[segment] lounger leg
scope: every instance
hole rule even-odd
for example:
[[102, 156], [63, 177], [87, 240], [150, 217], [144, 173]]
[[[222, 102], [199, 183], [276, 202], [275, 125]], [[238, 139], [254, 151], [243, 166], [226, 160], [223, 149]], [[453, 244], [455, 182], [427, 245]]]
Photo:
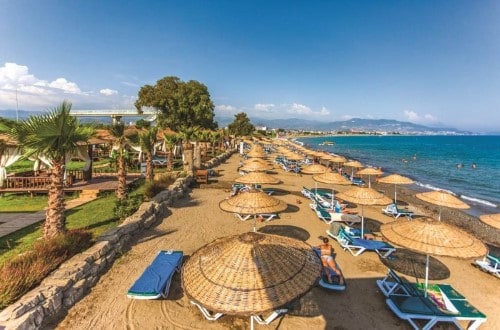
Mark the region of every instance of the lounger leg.
[[216, 313], [214, 314], [210, 312], [205, 308], [193, 301], [189, 301], [192, 302], [190, 303], [198, 307], [201, 312], [206, 319], [212, 321], [219, 319], [219, 318], [224, 315], [221, 313]]
[[258, 323], [262, 325], [267, 325], [269, 324], [280, 315], [287, 312], [289, 310], [285, 309], [280, 309], [275, 311], [264, 320], [261, 316], [256, 315], [251, 317]]
[[386, 258], [390, 255], [395, 251], [397, 250], [395, 249], [388, 249], [385, 254], [382, 255], [377, 249], [377, 251], [382, 258]]

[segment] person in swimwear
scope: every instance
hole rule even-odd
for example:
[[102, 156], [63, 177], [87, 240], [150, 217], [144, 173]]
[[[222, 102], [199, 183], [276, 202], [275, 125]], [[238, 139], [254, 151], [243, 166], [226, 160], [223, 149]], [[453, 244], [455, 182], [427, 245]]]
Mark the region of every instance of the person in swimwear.
[[326, 269], [325, 273], [326, 273], [329, 283], [333, 283], [332, 279], [332, 275], [328, 268], [332, 270], [339, 278], [339, 284], [342, 285], [344, 284], [344, 279], [343, 275], [341, 271], [337, 266], [334, 259], [333, 255], [334, 249], [329, 243], [329, 239], [326, 237], [322, 237], [323, 243], [317, 247], [321, 250], [321, 260], [323, 265]]

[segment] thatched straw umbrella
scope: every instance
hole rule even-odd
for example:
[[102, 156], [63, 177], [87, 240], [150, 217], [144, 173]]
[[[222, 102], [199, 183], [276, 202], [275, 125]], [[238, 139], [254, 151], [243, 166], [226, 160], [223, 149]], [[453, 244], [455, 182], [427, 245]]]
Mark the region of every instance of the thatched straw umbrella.
[[265, 173], [261, 172], [251, 172], [236, 179], [235, 178], [235, 182], [239, 183], [248, 184], [277, 184], [281, 182], [279, 179]]
[[361, 205], [361, 219], [362, 217], [361, 226], [361, 232], [363, 238], [364, 228], [364, 205], [386, 205], [391, 203], [391, 199], [387, 197], [381, 193], [371, 188], [361, 187], [355, 186], [344, 191], [338, 194], [337, 193], [337, 197], [347, 201]]
[[495, 228], [500, 229], [500, 213], [495, 213], [497, 214], [486, 214], [482, 215], [479, 217], [481, 221]]
[[284, 211], [288, 206], [285, 202], [270, 196], [266, 193], [258, 190], [250, 190], [250, 191], [241, 193], [220, 202], [219, 207], [224, 211], [242, 214], [253, 215], [254, 217], [254, 221], [253, 230], [256, 231], [256, 218], [257, 214], [274, 213]]
[[447, 256], [466, 259], [483, 256], [487, 253], [487, 248], [482, 242], [466, 232], [454, 226], [428, 218], [425, 218], [407, 222], [396, 221], [382, 225], [380, 229], [382, 234], [386, 239], [395, 244], [417, 252], [421, 252], [427, 254], [426, 263], [425, 287], [427, 290], [428, 284], [428, 273], [429, 255], [443, 256]]
[[260, 320], [260, 315], [282, 308], [288, 303], [306, 293], [315, 283], [321, 272], [321, 262], [310, 246], [306, 243], [289, 237], [259, 233], [250, 232], [239, 235], [217, 239], [193, 253], [182, 268], [182, 285], [187, 296], [198, 305], [209, 311], [226, 314], [251, 317], [251, 328], [255, 317]]
[[367, 167], [367, 168], [361, 170], [356, 173], [358, 175], [368, 175], [369, 180], [369, 184], [368, 187], [371, 188], [371, 176], [374, 175], [380, 175], [384, 173], [379, 169], [371, 167]]
[[404, 176], [402, 176], [398, 174], [392, 174], [385, 177], [378, 179], [378, 182], [388, 184], [393, 184], [395, 185], [394, 190], [394, 202], [397, 207], [397, 185], [400, 184], [413, 184], [414, 182], [413, 180]]
[[441, 206], [457, 209], [468, 209], [470, 205], [468, 205], [450, 193], [442, 190], [436, 190], [438, 191], [433, 191], [421, 193], [416, 194], [416, 197], [420, 199], [429, 203], [434, 204], [439, 206], [439, 211], [438, 220], [441, 220]]
[[313, 180], [317, 182], [327, 183], [328, 184], [332, 184], [332, 199], [331, 204], [333, 210], [334, 207], [334, 189], [333, 185], [337, 184], [342, 185], [350, 185], [351, 181], [347, 179], [340, 174], [336, 172], [327, 172], [322, 174], [313, 176]]

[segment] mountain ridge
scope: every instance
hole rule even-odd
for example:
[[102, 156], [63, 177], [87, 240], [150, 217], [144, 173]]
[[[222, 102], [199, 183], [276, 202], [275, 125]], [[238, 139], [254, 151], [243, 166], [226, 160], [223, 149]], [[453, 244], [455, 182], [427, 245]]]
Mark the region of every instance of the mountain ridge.
[[[423, 125], [389, 119], [368, 119], [354, 118], [347, 120], [326, 122], [315, 120], [294, 118], [276, 119], [268, 119], [249, 116], [251, 123], [258, 127], [265, 127], [273, 129], [316, 131], [328, 132], [335, 131], [349, 131], [380, 132], [406, 134], [457, 134], [470, 135], [478, 133], [447, 127], [431, 127]], [[25, 119], [32, 115], [39, 113], [35, 111], [17, 110], [0, 110], [0, 117], [12, 119]], [[234, 117], [222, 116], [215, 115], [215, 119], [218, 123], [219, 127], [225, 127], [234, 121]], [[106, 123], [111, 123], [111, 118], [100, 120]]]
[[[405, 122], [389, 119], [370, 119], [354, 118], [343, 121], [337, 121], [325, 122], [313, 120], [295, 118], [281, 119], [267, 119], [249, 116], [250, 120], [254, 125], [259, 127], [276, 128], [295, 130], [313, 130], [326, 132], [333, 131], [354, 131], [377, 132], [420, 134], [469, 134], [478, 134], [470, 131], [461, 130], [449, 127], [431, 127], [409, 122]], [[235, 119], [228, 117], [215, 117], [220, 127], [226, 126]]]

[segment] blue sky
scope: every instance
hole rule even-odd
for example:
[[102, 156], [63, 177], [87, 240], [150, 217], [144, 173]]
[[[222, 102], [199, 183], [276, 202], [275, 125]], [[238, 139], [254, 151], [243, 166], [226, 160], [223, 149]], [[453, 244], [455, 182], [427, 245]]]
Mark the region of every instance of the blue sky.
[[439, 1], [218, 1], [99, 1], [95, 0], [53, 1], [0, 0], [0, 109], [15, 109], [17, 100], [20, 109], [42, 110], [54, 107], [64, 99], [72, 100], [74, 109], [111, 108], [131, 108], [141, 86], [154, 83], [165, 76], [176, 76], [185, 81], [197, 80], [207, 85], [219, 115], [231, 116], [244, 110], [250, 117], [277, 118], [302, 118], [326, 121], [344, 120], [352, 117], [403, 120], [428, 125], [445, 124], [453, 127], [478, 131], [500, 131], [500, 1]]

